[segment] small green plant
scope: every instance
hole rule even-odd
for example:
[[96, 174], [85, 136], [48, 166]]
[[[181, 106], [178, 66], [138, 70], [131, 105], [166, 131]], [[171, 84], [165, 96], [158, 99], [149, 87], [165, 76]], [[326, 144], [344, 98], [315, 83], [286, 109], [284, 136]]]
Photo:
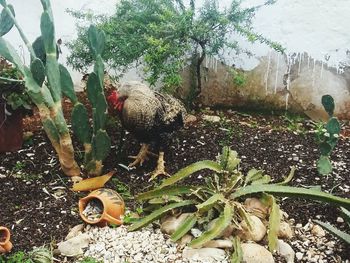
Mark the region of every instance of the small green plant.
[[[339, 238], [345, 242], [350, 245], [350, 234], [348, 234], [327, 223], [317, 220], [314, 220], [314, 222], [315, 222], [321, 226], [329, 232]], [[346, 221], [350, 228], [350, 211], [345, 209], [346, 208], [342, 208], [342, 212], [344, 217]]]
[[247, 78], [245, 74], [235, 69], [230, 69], [231, 74], [232, 76], [232, 80], [234, 84], [238, 87], [242, 87], [246, 84], [247, 80]]
[[329, 95], [324, 95], [322, 98], [322, 104], [329, 117], [328, 122], [323, 124], [323, 127], [319, 125], [316, 131], [316, 137], [319, 147], [321, 154], [320, 158], [317, 162], [317, 167], [319, 174], [323, 175], [327, 175], [331, 173], [333, 169], [330, 159], [331, 154], [336, 145], [337, 145], [341, 128], [340, 124], [337, 118], [333, 116], [335, 107], [335, 105], [333, 97]]
[[83, 258], [81, 262], [80, 260], [79, 263], [103, 263], [103, 262], [90, 257], [85, 257], [87, 258]]
[[[217, 162], [209, 161], [201, 161], [190, 165], [184, 168], [169, 178], [165, 179], [160, 186], [151, 191], [137, 195], [137, 200], [142, 201], [148, 201], [149, 206], [153, 208], [153, 212], [130, 226], [129, 230], [133, 231], [141, 228], [156, 220], [174, 209], [179, 209], [186, 208], [186, 211], [193, 211], [189, 217], [178, 228], [170, 238], [176, 242], [196, 225], [205, 229], [205, 225], [209, 222], [213, 222], [212, 226], [201, 235], [193, 240], [189, 245], [192, 247], [200, 247], [209, 241], [216, 238], [227, 226], [231, 225], [235, 228], [240, 229], [239, 223], [245, 221], [248, 226], [251, 226], [251, 215], [240, 202], [241, 198], [250, 195], [260, 196], [262, 202], [270, 208], [269, 221], [269, 230], [268, 235], [269, 247], [271, 251], [276, 249], [280, 217], [279, 207], [273, 195], [280, 196], [300, 197], [313, 199], [336, 204], [349, 208], [350, 206], [350, 200], [334, 196], [315, 189], [309, 189], [283, 186], [292, 179], [295, 169], [293, 168], [290, 173], [284, 181], [280, 183], [270, 184], [271, 180], [270, 176], [265, 174], [263, 170], [252, 169], [246, 174], [242, 173], [239, 168], [240, 160], [237, 155], [237, 152], [233, 151], [228, 147], [224, 147], [222, 153], [219, 157]], [[190, 175], [204, 169], [209, 169], [214, 172], [210, 176], [206, 176], [205, 184], [197, 186], [178, 184]]]
[[287, 124], [287, 130], [300, 135], [304, 135], [306, 133], [306, 129], [303, 127], [303, 123], [304, 119], [303, 117], [296, 115], [294, 115], [287, 113], [285, 114], [284, 114], [282, 118]]
[[114, 189], [124, 198], [122, 199], [131, 199], [132, 197], [132, 196], [130, 192], [130, 187], [126, 184], [120, 181], [118, 178], [114, 177], [111, 180], [112, 184], [114, 185]]
[[9, 256], [0, 256], [0, 263], [52, 263], [53, 259], [52, 254], [50, 250], [44, 247], [40, 247], [32, 250], [32, 251], [28, 253], [22, 252], [24, 251], [19, 251]]

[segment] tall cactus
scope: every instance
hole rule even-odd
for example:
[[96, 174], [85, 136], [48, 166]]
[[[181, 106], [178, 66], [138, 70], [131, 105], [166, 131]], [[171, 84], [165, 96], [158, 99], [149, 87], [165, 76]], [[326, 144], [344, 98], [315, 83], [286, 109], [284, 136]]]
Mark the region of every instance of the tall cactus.
[[337, 118], [333, 116], [335, 107], [335, 105], [333, 97], [329, 95], [324, 95], [322, 98], [322, 104], [325, 110], [328, 114], [329, 118], [328, 122], [324, 126], [323, 133], [319, 136], [319, 144], [321, 155], [317, 163], [317, 167], [319, 174], [326, 175], [332, 172], [332, 165], [330, 159], [331, 153], [337, 144], [341, 128], [340, 124]]
[[[49, 0], [41, 0], [43, 8], [40, 25], [42, 42], [44, 47], [46, 60], [44, 65], [42, 60], [36, 55], [32, 45], [28, 40], [16, 20], [14, 9], [11, 5], [7, 4], [6, 0], [0, 0], [0, 4], [3, 8], [0, 17], [0, 55], [4, 57], [15, 65], [24, 77], [26, 89], [29, 95], [38, 108], [41, 120], [44, 128], [53, 146], [57, 153], [63, 172], [70, 176], [80, 176], [80, 169], [74, 158], [74, 151], [72, 142], [66, 122], [63, 115], [61, 100], [62, 83], [69, 82], [66, 75], [60, 75], [60, 68], [62, 72], [63, 66], [58, 64], [56, 56], [56, 48], [55, 31], [51, 5]], [[10, 31], [14, 25], [16, 27], [23, 41], [29, 50], [31, 58], [31, 62], [30, 67], [24, 65], [16, 51], [11, 44], [2, 37]]]
[[87, 83], [87, 90], [88, 98], [92, 106], [92, 113], [93, 117], [92, 130], [90, 127], [87, 109], [77, 99], [72, 89], [68, 90], [64, 89], [63, 91], [66, 96], [70, 98], [74, 105], [74, 108], [72, 114], [72, 127], [74, 132], [84, 146], [85, 150], [85, 162], [87, 171], [91, 175], [100, 175], [102, 171], [103, 166], [102, 162], [107, 156], [109, 152], [111, 143], [106, 131], [105, 126], [107, 115], [107, 103], [105, 97], [103, 88], [104, 82], [104, 66], [101, 55], [104, 49], [105, 41], [105, 37], [104, 32], [99, 30], [94, 26], [90, 26], [88, 33], [89, 46], [95, 60], [94, 71], [89, 76]]

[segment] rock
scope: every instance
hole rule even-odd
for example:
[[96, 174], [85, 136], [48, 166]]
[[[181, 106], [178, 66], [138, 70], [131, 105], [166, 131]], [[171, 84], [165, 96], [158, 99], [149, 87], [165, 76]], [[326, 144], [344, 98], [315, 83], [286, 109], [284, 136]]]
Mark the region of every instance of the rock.
[[84, 224], [80, 224], [78, 225], [77, 225], [70, 229], [70, 231], [67, 235], [65, 239], [66, 240], [68, 240], [79, 235], [80, 234], [81, 234], [84, 228]]
[[205, 243], [203, 247], [210, 248], [231, 248], [233, 245], [231, 240], [212, 240], [210, 241], [206, 243]]
[[337, 223], [344, 223], [344, 219], [341, 217], [337, 217], [337, 221], [336, 219]]
[[200, 249], [185, 248], [183, 251], [182, 255], [183, 259], [201, 261], [208, 262], [217, 262], [225, 259], [226, 255], [225, 251], [221, 249], [215, 248], [198, 248]]
[[290, 245], [282, 240], [278, 240], [278, 244], [277, 251], [280, 255], [286, 259], [287, 263], [294, 263], [295, 256], [295, 252]]
[[203, 115], [203, 120], [210, 122], [211, 122], [215, 123], [220, 122], [221, 118], [219, 116], [209, 115]]
[[293, 237], [294, 233], [291, 227], [288, 222], [282, 221], [280, 224], [280, 228], [278, 233], [278, 237], [284, 239], [291, 239]]
[[192, 228], [190, 231], [192, 235], [196, 238], [200, 236], [202, 233], [202, 231], [196, 228]]
[[184, 213], [177, 217], [173, 216], [168, 217], [161, 223], [161, 227], [160, 227], [162, 232], [170, 235], [174, 233], [177, 229], [186, 219], [190, 214], [191, 213]]
[[298, 261], [302, 260], [302, 259], [304, 255], [303, 253], [299, 252], [297, 252], [296, 255], [296, 257]]
[[243, 230], [238, 231], [238, 236], [239, 236], [244, 240], [251, 240], [257, 242], [261, 241], [264, 237], [266, 234], [267, 230], [265, 226], [259, 218], [255, 216], [250, 216], [251, 220], [252, 228], [250, 232], [248, 225], [245, 221], [240, 222], [242, 223], [240, 224]]
[[255, 198], [247, 198], [244, 203], [244, 205], [249, 212], [258, 217], [264, 219], [267, 217], [268, 211], [268, 207], [263, 204], [259, 199]]
[[188, 114], [185, 119], [184, 122], [186, 125], [193, 123], [197, 121], [197, 117], [195, 115], [189, 114]]
[[274, 263], [274, 260], [272, 255], [267, 249], [260, 245], [253, 243], [245, 243], [241, 245], [242, 249], [243, 257], [243, 262], [248, 263]]
[[73, 257], [84, 254], [82, 249], [88, 247], [90, 239], [88, 234], [84, 233], [65, 241], [59, 243], [58, 246], [58, 250], [61, 255], [69, 257]]
[[192, 235], [188, 234], [185, 235], [180, 239], [179, 244], [180, 249], [183, 249], [186, 245], [192, 241], [193, 237]]
[[320, 237], [324, 237], [326, 235], [325, 231], [322, 227], [318, 225], [314, 225], [311, 230], [311, 233], [315, 236]]

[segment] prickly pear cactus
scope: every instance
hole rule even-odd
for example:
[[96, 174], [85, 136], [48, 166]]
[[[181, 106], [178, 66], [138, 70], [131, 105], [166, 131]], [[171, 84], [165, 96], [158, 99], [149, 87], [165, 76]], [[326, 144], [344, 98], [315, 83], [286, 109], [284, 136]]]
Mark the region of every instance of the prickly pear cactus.
[[341, 128], [340, 124], [337, 118], [333, 117], [335, 106], [334, 100], [332, 96], [328, 95], [324, 95], [322, 98], [322, 104], [325, 110], [329, 114], [329, 118], [328, 122], [324, 125], [323, 130], [319, 132], [318, 136], [319, 144], [321, 155], [317, 163], [317, 168], [319, 173], [323, 175], [331, 174], [333, 168], [331, 163], [330, 156], [338, 141]]
[[88, 30], [89, 46], [91, 51], [95, 59], [94, 71], [89, 75], [87, 83], [87, 95], [92, 107], [92, 130], [90, 127], [88, 113], [84, 105], [76, 101], [70, 92], [63, 90], [66, 96], [70, 98], [75, 105], [72, 114], [72, 126], [73, 130], [85, 148], [85, 167], [90, 175], [100, 175], [103, 167], [103, 161], [107, 156], [109, 152], [111, 144], [110, 139], [105, 129], [105, 127], [107, 116], [107, 103], [105, 98], [103, 86], [104, 74], [104, 67], [101, 55], [104, 49], [105, 41], [105, 34], [92, 25]]
[[[62, 80], [56, 55], [56, 49], [55, 30], [50, 1], [48, 0], [41, 0], [43, 11], [40, 22], [41, 36], [39, 37], [41, 42], [41, 55], [35, 52], [33, 46], [28, 40], [15, 18], [15, 13], [13, 7], [4, 0], [0, 0], [0, 4], [3, 8], [0, 15], [0, 55], [14, 64], [24, 77], [25, 83], [26, 91], [39, 109], [40, 116], [44, 129], [57, 153], [63, 172], [70, 176], [80, 176], [80, 169], [74, 158], [74, 151], [67, 124], [64, 118], [61, 103]], [[30, 54], [31, 58], [30, 67], [24, 64], [12, 45], [2, 37], [10, 31], [15, 26]], [[44, 81], [46, 78], [48, 86]], [[45, 56], [45, 61], [42, 60]]]

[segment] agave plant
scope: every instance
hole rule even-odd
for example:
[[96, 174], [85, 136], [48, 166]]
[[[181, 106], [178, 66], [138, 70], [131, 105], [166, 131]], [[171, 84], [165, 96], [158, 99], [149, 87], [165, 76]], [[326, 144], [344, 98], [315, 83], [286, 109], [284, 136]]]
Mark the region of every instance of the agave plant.
[[[141, 194], [136, 197], [140, 201], [147, 201], [153, 210], [151, 214], [139, 220], [129, 227], [130, 232], [139, 229], [158, 219], [173, 209], [186, 208], [186, 210], [192, 212], [171, 236], [172, 241], [177, 241], [197, 225], [203, 227], [212, 221], [212, 225], [198, 237], [191, 241], [188, 245], [194, 248], [200, 247], [209, 241], [216, 238], [230, 225], [237, 229], [241, 229], [240, 222], [245, 221], [246, 225], [251, 229], [251, 215], [240, 201], [242, 197], [252, 195], [259, 195], [263, 203], [270, 207], [268, 239], [270, 251], [275, 250], [277, 245], [277, 235], [280, 223], [280, 214], [279, 207], [273, 195], [309, 198], [339, 205], [350, 208], [350, 200], [338, 197], [313, 189], [300, 188], [284, 186], [292, 179], [295, 171], [294, 166], [283, 182], [271, 184], [271, 176], [265, 174], [263, 170], [251, 169], [246, 175], [241, 172], [239, 166], [240, 160], [237, 153], [225, 146], [217, 161], [202, 161], [189, 165], [163, 181], [161, 185], [153, 190]], [[212, 169], [213, 174], [205, 178], [205, 184], [197, 186], [186, 186], [177, 184], [192, 174], [203, 169]], [[241, 256], [239, 252], [239, 239], [235, 238], [233, 243], [236, 250], [232, 257], [236, 263]]]
[[[350, 234], [348, 234], [327, 223], [322, 222], [318, 220], [314, 220], [314, 222], [315, 222], [321, 226], [329, 232], [334, 235], [346, 242], [346, 243], [350, 245]], [[342, 210], [343, 215], [346, 220], [346, 221], [350, 228], [350, 211], [344, 208], [341, 208]]]

